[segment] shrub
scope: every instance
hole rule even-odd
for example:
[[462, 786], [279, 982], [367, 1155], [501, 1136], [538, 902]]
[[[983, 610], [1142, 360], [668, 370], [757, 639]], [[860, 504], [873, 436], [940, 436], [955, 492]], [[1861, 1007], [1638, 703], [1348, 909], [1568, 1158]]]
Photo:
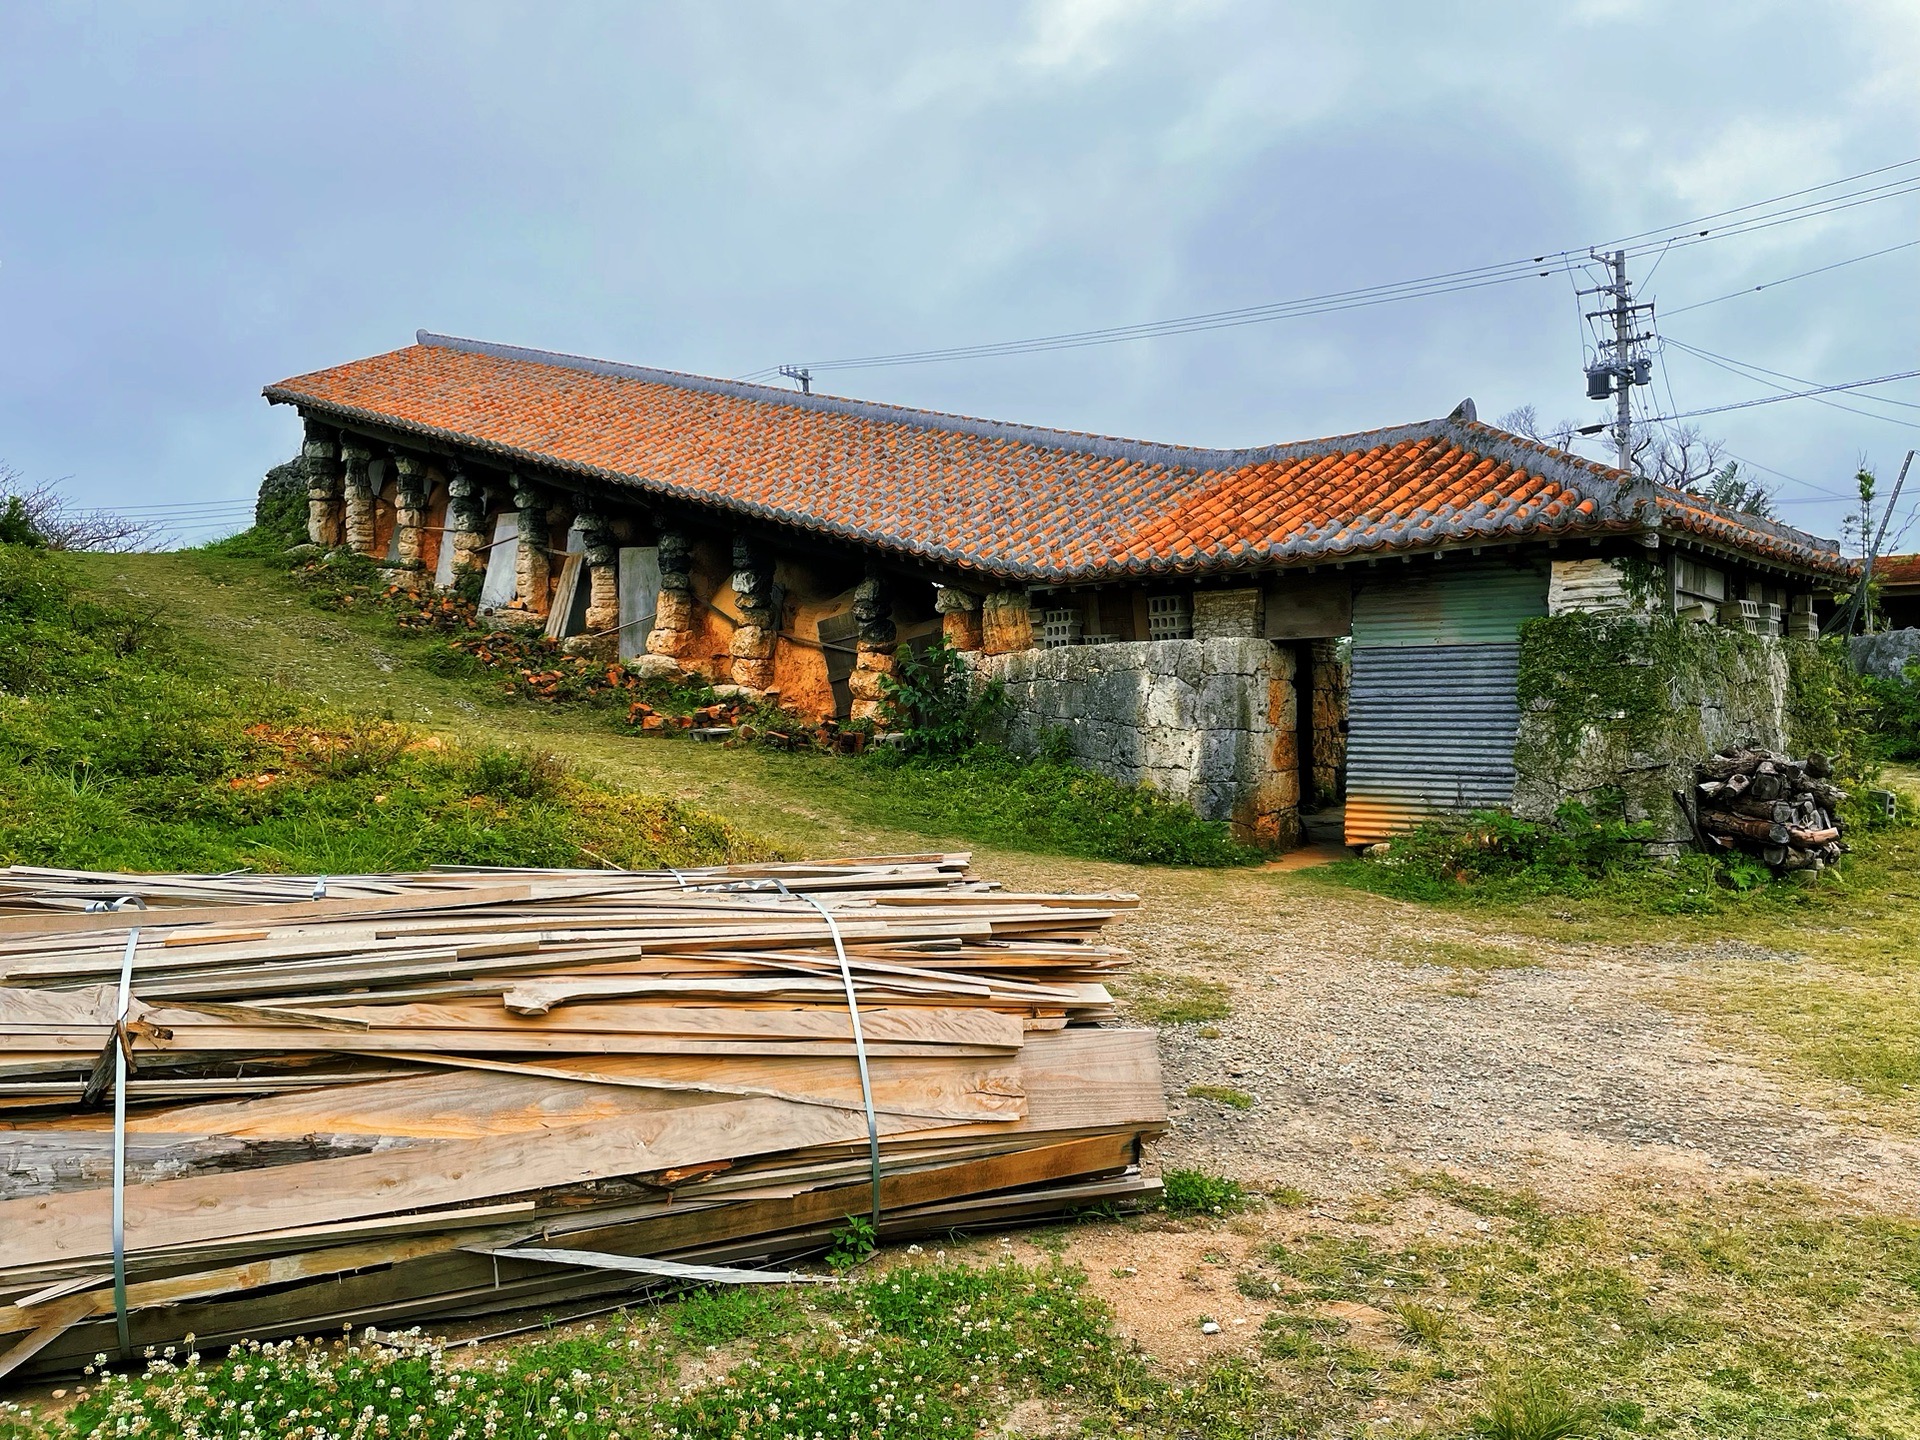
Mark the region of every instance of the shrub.
[[562, 757], [530, 747], [510, 748], [488, 746], [469, 752], [467, 764], [468, 782], [475, 793], [503, 800], [552, 800], [563, 796], [571, 768]]
[[953, 756], [974, 747], [1007, 709], [1003, 686], [997, 681], [982, 683], [971, 671], [961, 653], [942, 639], [921, 650], [903, 646], [896, 654], [895, 673], [881, 678], [883, 723], [904, 735], [906, 747], [913, 754]]
[[1368, 859], [1392, 892], [1422, 899], [1441, 898], [1465, 886], [1508, 896], [1579, 894], [1608, 877], [1653, 868], [1645, 846], [1653, 835], [1652, 826], [1599, 817], [1578, 802], [1561, 804], [1551, 822], [1528, 821], [1500, 811], [1477, 811], [1464, 821], [1437, 819], [1391, 839], [1384, 855]]
[[1920, 761], [1920, 661], [1909, 661], [1903, 676], [1897, 679], [1862, 675], [1859, 682], [1866, 698], [1869, 732], [1881, 758], [1897, 761]]

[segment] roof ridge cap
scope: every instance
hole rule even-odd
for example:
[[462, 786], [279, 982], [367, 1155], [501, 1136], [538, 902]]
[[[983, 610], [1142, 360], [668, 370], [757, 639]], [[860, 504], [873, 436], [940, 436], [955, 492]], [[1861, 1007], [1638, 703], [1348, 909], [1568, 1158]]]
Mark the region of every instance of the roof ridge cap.
[[990, 439], [1009, 439], [1059, 450], [1170, 466], [1202, 472], [1243, 468], [1255, 464], [1393, 445], [1409, 439], [1432, 438], [1446, 422], [1431, 420], [1314, 439], [1238, 448], [1202, 447], [1095, 434], [1017, 422], [1001, 421], [850, 397], [802, 394], [761, 383], [720, 378], [436, 333], [421, 329], [415, 333], [418, 345], [546, 365], [807, 410], [910, 425]]

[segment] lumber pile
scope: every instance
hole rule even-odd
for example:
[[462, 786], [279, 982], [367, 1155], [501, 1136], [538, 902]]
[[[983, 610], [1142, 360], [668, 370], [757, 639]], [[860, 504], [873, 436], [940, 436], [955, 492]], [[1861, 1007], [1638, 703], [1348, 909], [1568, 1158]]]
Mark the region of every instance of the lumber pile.
[[1846, 795], [1832, 783], [1830, 759], [1816, 752], [1799, 761], [1763, 748], [1745, 748], [1719, 753], [1697, 768], [1695, 791], [1695, 818], [1702, 842], [1711, 852], [1745, 852], [1780, 872], [1803, 869], [1818, 870], [1838, 859], [1846, 849], [1837, 812]]
[[123, 1103], [124, 1313], [130, 1346], [231, 1341], [526, 1310], [570, 1314], [663, 1286], [785, 1277], [753, 1266], [823, 1251], [851, 1217], [880, 1210], [879, 1238], [1014, 1221], [1144, 1194], [1141, 1145], [1165, 1123], [1153, 1032], [1113, 1028], [1107, 981], [1126, 961], [1101, 933], [1132, 896], [1012, 894], [969, 876], [965, 855], [930, 855], [656, 873], [478, 870], [352, 877], [95, 875], [17, 868], [0, 874], [0, 1372], [67, 1369], [120, 1346], [114, 1279], [115, 1101]]

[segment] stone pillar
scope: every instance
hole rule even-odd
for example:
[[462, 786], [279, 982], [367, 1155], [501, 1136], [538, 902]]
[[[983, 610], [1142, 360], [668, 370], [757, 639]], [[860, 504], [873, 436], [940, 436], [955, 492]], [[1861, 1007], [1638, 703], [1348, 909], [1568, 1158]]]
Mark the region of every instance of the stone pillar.
[[371, 555], [374, 550], [374, 501], [368, 468], [373, 455], [370, 447], [357, 437], [343, 436], [340, 448], [343, 470], [345, 542], [351, 550], [362, 555]]
[[310, 542], [329, 550], [338, 547], [342, 542], [344, 532], [337, 444], [328, 431], [309, 422], [302, 451], [308, 489], [308, 537]]
[[423, 582], [423, 532], [429, 485], [426, 457], [403, 452], [395, 454], [393, 461], [396, 473], [395, 494], [395, 564], [388, 573], [390, 580], [410, 588], [418, 588]]
[[585, 563], [588, 567], [589, 601], [585, 616], [586, 631], [591, 636], [601, 636], [610, 641], [618, 638], [611, 634], [619, 625], [617, 566], [617, 545], [604, 516], [590, 509], [582, 509], [574, 523], [581, 533]]
[[487, 564], [487, 547], [491, 538], [485, 530], [486, 510], [484, 487], [467, 474], [458, 458], [448, 461], [448, 502], [446, 523], [450, 533], [442, 541], [453, 545], [451, 576], [454, 586], [458, 587], [464, 575], [473, 572], [484, 574]]
[[685, 661], [698, 643], [700, 631], [691, 581], [691, 545], [686, 535], [680, 531], [662, 530], [658, 542], [658, 559], [661, 587], [652, 630], [647, 639], [648, 653]]
[[856, 590], [852, 613], [859, 624], [855, 668], [848, 681], [852, 699], [850, 715], [853, 720], [878, 720], [884, 693], [881, 681], [894, 673], [897, 630], [892, 618], [893, 600], [890, 586], [884, 576], [871, 570]]
[[516, 592], [526, 608], [535, 613], [544, 614], [548, 606], [549, 571], [547, 497], [539, 487], [519, 474], [509, 475], [518, 517], [518, 543], [516, 551]]
[[996, 592], [985, 597], [981, 622], [984, 653], [991, 655], [1017, 652], [1033, 648], [1033, 630], [1029, 600], [1026, 591], [1009, 589]]
[[948, 645], [957, 651], [978, 653], [983, 647], [983, 632], [980, 597], [970, 592], [951, 587], [935, 587], [935, 609], [943, 618], [943, 635]]
[[747, 536], [739, 536], [733, 542], [731, 585], [742, 620], [729, 641], [732, 683], [761, 692], [773, 686], [778, 620], [773, 607], [773, 567], [765, 552]]

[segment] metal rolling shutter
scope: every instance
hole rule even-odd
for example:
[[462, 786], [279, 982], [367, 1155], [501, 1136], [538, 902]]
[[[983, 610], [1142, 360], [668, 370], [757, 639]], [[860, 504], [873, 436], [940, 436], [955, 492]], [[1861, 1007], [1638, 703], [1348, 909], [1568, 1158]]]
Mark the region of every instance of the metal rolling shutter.
[[1345, 831], [1348, 844], [1371, 843], [1435, 813], [1462, 813], [1509, 804], [1514, 784], [1513, 749], [1520, 719], [1516, 697], [1519, 645], [1501, 644], [1355, 649], [1351, 675]]
[[1463, 813], [1510, 804], [1514, 785], [1513, 751], [1520, 718], [1517, 699], [1520, 621], [1546, 612], [1547, 573], [1541, 566], [1481, 563], [1416, 577], [1387, 574], [1355, 595], [1345, 835], [1348, 844], [1372, 843], [1436, 813]]

